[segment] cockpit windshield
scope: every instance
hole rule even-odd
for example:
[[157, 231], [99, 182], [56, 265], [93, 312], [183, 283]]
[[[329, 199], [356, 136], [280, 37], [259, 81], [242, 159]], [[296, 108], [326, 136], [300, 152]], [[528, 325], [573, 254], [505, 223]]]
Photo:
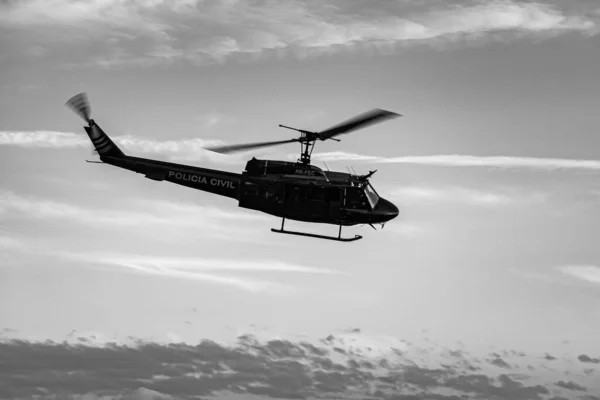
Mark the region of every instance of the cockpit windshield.
[[370, 183], [367, 183], [364, 188], [366, 196], [370, 204], [371, 208], [373, 208], [374, 209], [377, 204], [379, 200], [379, 197]]

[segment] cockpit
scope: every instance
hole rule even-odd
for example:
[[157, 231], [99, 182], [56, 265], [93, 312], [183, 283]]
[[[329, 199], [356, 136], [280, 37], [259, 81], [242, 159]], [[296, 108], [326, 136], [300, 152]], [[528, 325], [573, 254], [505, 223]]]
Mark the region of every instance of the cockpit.
[[359, 185], [348, 187], [346, 189], [346, 206], [351, 209], [374, 210], [378, 203], [379, 203], [380, 197], [370, 183], [368, 181]]
[[365, 215], [365, 221], [368, 223], [384, 223], [394, 218], [399, 214], [399, 210], [394, 204], [387, 200], [380, 197], [368, 180], [366, 180], [350, 187], [346, 187], [346, 198], [345, 209], [354, 210], [359, 213]]

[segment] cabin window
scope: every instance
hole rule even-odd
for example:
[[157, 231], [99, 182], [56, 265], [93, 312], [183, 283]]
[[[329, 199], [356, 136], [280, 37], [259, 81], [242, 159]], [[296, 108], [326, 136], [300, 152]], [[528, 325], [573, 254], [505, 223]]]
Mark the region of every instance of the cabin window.
[[310, 186], [306, 188], [306, 189], [308, 193], [307, 197], [309, 200], [316, 201], [322, 201], [322, 202], [326, 201], [326, 188], [315, 186], [312, 187]]
[[346, 187], [346, 207], [350, 208], [359, 209], [368, 209], [369, 207], [368, 199], [366, 197], [363, 190], [358, 187]]
[[327, 194], [326, 200], [329, 201], [340, 201], [340, 196], [341, 192], [339, 188], [334, 188], [327, 188], [326, 191], [326, 196]]
[[292, 185], [287, 185], [285, 193], [285, 196], [287, 200], [292, 202], [293, 203], [298, 201], [303, 200], [304, 195], [303, 194], [300, 187]]
[[268, 185], [265, 195], [266, 200], [270, 200], [278, 202], [282, 200], [282, 196], [283, 192], [281, 185], [280, 185], [276, 183], [272, 183]]
[[244, 187], [244, 194], [247, 195], [254, 196], [258, 196], [259, 194], [259, 187], [256, 183], [250, 182], [245, 182]]

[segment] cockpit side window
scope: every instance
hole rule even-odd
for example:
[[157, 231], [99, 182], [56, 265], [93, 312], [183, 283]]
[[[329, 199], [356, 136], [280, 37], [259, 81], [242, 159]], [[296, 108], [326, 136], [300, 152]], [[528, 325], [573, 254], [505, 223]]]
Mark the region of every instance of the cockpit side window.
[[377, 204], [379, 200], [379, 196], [369, 182], [365, 186], [365, 194], [367, 198], [372, 209], [374, 209]]

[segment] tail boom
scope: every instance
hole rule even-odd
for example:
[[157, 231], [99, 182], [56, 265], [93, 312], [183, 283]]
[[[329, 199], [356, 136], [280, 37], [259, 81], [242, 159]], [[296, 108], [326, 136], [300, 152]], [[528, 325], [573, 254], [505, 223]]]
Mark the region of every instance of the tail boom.
[[236, 173], [229, 172], [166, 162], [162, 161], [128, 156], [122, 157], [104, 156], [100, 155], [102, 162], [138, 173], [144, 174], [146, 178], [157, 181], [165, 181], [222, 196], [234, 199], [239, 199], [239, 190], [241, 179], [241, 175]]
[[225, 171], [215, 170], [135, 157], [126, 155], [113, 141], [95, 122], [91, 117], [91, 108], [86, 93], [80, 93], [67, 100], [66, 105], [70, 108], [88, 124], [84, 128], [102, 162], [108, 164], [142, 174], [147, 178], [157, 181], [166, 181], [211, 193], [239, 200], [239, 189], [242, 175]]

